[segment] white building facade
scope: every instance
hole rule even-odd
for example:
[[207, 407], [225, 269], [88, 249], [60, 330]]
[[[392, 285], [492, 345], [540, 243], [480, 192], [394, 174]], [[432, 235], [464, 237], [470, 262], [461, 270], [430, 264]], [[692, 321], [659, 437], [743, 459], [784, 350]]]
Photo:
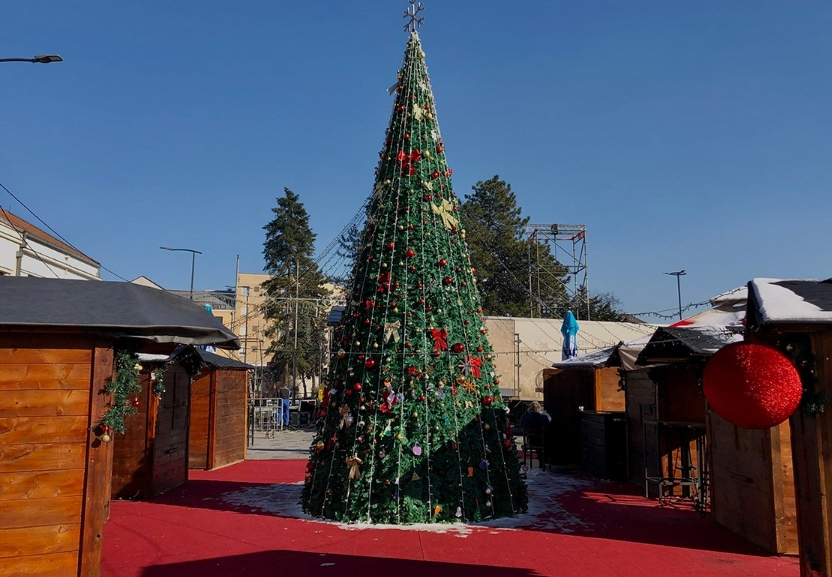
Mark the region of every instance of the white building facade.
[[0, 213], [0, 275], [25, 276], [82, 280], [100, 280], [100, 266], [98, 262], [21, 218], [5, 210]]

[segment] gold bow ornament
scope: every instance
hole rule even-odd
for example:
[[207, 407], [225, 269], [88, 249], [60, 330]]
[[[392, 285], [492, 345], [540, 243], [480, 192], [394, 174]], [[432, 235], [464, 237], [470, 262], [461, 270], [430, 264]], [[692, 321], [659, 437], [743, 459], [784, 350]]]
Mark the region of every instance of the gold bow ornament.
[[360, 478], [360, 474], [359, 465], [363, 464], [363, 460], [356, 456], [358, 455], [354, 455], [347, 458], [346, 463], [350, 468], [348, 476], [350, 480], [356, 479], [356, 480]]

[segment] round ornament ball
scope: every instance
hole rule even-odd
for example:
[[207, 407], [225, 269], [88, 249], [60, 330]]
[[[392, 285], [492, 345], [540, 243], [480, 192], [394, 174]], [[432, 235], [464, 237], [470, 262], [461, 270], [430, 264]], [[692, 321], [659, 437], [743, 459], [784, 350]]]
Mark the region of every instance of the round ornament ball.
[[715, 412], [728, 422], [745, 429], [763, 429], [775, 426], [785, 421], [798, 407], [802, 394], [802, 384], [797, 370], [788, 358], [776, 349], [755, 343], [739, 342], [727, 345], [714, 354], [705, 367], [703, 377], [703, 391], [708, 402]]
[[459, 354], [465, 351], [465, 346], [462, 342], [458, 342], [453, 344], [451, 348], [452, 348], [453, 352]]

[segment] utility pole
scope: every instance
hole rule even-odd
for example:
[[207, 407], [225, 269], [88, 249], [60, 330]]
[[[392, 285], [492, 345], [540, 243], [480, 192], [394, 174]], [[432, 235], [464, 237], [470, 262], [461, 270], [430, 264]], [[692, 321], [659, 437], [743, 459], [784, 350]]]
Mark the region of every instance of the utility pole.
[[686, 271], [684, 269], [679, 271], [673, 272], [663, 273], [667, 275], [675, 276], [677, 280], [678, 308], [678, 312], [679, 320], [682, 320], [682, 306], [681, 301], [680, 278], [681, 276], [686, 275]]
[[247, 361], [248, 339], [249, 340], [248, 328], [249, 310], [249, 296], [250, 286], [240, 286], [239, 288], [245, 290], [245, 310], [243, 314], [244, 320], [244, 327], [243, 352], [243, 362], [246, 363]]
[[294, 323], [294, 335], [293, 358], [293, 391], [296, 396], [297, 392], [297, 351], [298, 329], [299, 279], [299, 269], [297, 256], [295, 259], [295, 266], [296, 288], [295, 304]]

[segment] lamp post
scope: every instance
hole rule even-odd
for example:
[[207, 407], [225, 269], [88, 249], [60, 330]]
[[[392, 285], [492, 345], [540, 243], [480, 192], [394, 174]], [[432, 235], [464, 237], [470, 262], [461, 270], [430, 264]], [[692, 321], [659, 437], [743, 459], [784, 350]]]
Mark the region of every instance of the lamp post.
[[687, 274], [684, 269], [679, 271], [673, 272], [664, 273], [664, 274], [674, 276], [677, 278], [678, 308], [679, 306], [679, 320], [682, 320], [681, 290], [680, 289], [680, 277]]
[[51, 54], [49, 55], [37, 55], [31, 58], [0, 58], [0, 62], [19, 62], [42, 63], [46, 64], [54, 62], [59, 62], [63, 61], [62, 57], [56, 54]]
[[190, 300], [193, 300], [194, 270], [195, 270], [195, 254], [202, 254], [201, 252], [193, 249], [185, 248], [174, 248], [162, 246], [161, 245], [160, 249], [171, 251], [177, 251], [190, 252], [192, 255], [192, 265], [191, 269], [190, 290]]

